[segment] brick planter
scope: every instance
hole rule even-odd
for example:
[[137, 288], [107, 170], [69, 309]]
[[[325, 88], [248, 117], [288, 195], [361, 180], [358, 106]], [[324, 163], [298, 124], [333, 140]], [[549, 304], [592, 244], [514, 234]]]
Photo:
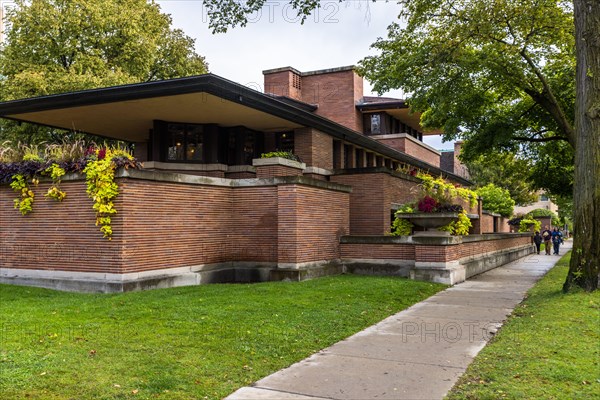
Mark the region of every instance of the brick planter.
[[306, 168], [306, 164], [296, 161], [278, 157], [270, 158], [253, 159], [253, 165], [256, 169], [256, 178], [269, 178], [281, 176], [299, 176], [303, 174], [303, 170]]

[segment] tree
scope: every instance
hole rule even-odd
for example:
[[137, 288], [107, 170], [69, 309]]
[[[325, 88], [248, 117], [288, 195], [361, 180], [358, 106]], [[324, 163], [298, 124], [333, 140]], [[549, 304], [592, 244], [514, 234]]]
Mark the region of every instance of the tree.
[[529, 160], [518, 158], [511, 152], [497, 152], [477, 156], [469, 160], [465, 160], [465, 164], [469, 172], [470, 179], [477, 186], [485, 186], [488, 184], [493, 184], [499, 187], [507, 189], [515, 203], [524, 205], [536, 202], [537, 196], [530, 182], [532, 178], [531, 170], [532, 166]]
[[497, 213], [505, 217], [511, 217], [514, 210], [515, 202], [511, 197], [509, 191], [491, 183], [476, 190], [477, 193], [482, 199], [484, 209], [493, 212]]
[[[489, 2], [478, 0], [403, 0], [408, 25], [391, 24], [387, 39], [380, 39], [373, 46], [380, 54], [366, 58], [361, 62], [363, 74], [374, 83], [377, 91], [400, 87], [411, 92], [411, 108], [423, 112], [422, 123], [429, 127], [443, 127], [447, 139], [462, 137], [467, 140], [467, 150], [474, 154], [503, 150], [518, 151], [531, 155], [543, 156], [553, 150], [549, 143], [568, 144], [575, 152], [574, 173], [574, 252], [564, 289], [568, 290], [573, 283], [590, 291], [597, 289], [600, 267], [600, 133], [600, 46], [597, 33], [600, 28], [600, 5], [597, 0], [575, 0], [574, 4], [564, 0], [498, 0]], [[569, 177], [568, 169], [553, 172], [555, 177]], [[577, 51], [577, 88], [573, 86], [575, 74], [575, 46]], [[559, 187], [569, 187], [562, 182]]]
[[[171, 28], [170, 15], [162, 14], [157, 3], [139, 0], [17, 0], [7, 17], [9, 29], [6, 33], [6, 43], [0, 50], [0, 100], [7, 100], [122, 84], [178, 77], [208, 72], [205, 59], [194, 52], [194, 41], [180, 30]], [[19, 130], [21, 134], [28, 133], [33, 137], [38, 130], [30, 126]]]
[[576, 133], [574, 210], [574, 243], [569, 272], [562, 290], [567, 291], [574, 285], [581, 287], [589, 291], [597, 289], [600, 277], [600, 36], [600, 3], [596, 0], [574, 0], [577, 64], [576, 84], [577, 88], [577, 95], [575, 111], [575, 129]]

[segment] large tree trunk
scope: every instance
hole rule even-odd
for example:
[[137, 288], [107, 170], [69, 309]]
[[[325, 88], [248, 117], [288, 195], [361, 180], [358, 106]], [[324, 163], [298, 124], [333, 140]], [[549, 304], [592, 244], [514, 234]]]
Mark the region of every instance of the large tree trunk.
[[598, 289], [600, 266], [600, 33], [600, 0], [574, 0], [577, 65], [576, 88], [577, 93], [575, 115], [576, 144], [575, 153], [574, 216], [574, 243], [569, 272], [562, 290], [567, 291], [573, 284], [590, 291]]

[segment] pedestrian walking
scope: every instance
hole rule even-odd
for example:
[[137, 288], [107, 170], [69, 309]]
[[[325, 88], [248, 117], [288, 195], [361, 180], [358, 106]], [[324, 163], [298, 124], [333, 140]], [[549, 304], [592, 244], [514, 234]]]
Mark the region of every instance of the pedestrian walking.
[[544, 242], [545, 248], [545, 254], [547, 255], [551, 255], [550, 251], [552, 235], [552, 231], [550, 230], [548, 224], [547, 226], [546, 224], [545, 229], [542, 233], [542, 237]]
[[554, 228], [552, 232], [552, 242], [554, 251], [553, 254], [558, 255], [559, 255], [560, 244], [562, 243], [562, 233], [556, 228]]
[[536, 231], [534, 236], [533, 240], [535, 244], [538, 256], [540, 253], [540, 249], [543, 239], [539, 231]]

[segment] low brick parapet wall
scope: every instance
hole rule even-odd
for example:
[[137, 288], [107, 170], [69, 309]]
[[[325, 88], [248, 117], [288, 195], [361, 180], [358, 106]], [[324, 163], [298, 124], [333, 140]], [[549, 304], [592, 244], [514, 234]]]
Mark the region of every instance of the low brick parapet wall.
[[341, 255], [343, 264], [351, 266], [357, 264], [364, 270], [371, 266], [372, 271], [377, 271], [377, 265], [385, 264], [387, 270], [394, 262], [398, 267], [398, 271], [410, 269], [410, 276], [416, 279], [432, 280], [452, 284], [462, 281], [469, 277], [493, 268], [533, 252], [531, 235], [527, 233], [502, 233], [462, 236], [434, 237], [424, 237], [407, 236], [403, 237], [381, 236], [351, 236], [343, 237], [341, 241]]
[[349, 233], [349, 201], [350, 187], [299, 176], [231, 180], [159, 171], [128, 170], [118, 172], [116, 178], [119, 188], [112, 225], [113, 233], [112, 240], [103, 239], [95, 220], [93, 204], [85, 192], [85, 183], [82, 176], [65, 176], [60, 186], [68, 195], [61, 204], [43, 197], [51, 182], [42, 182], [32, 189], [36, 195], [32, 213], [23, 216], [13, 208], [14, 191], [7, 185], [0, 185], [0, 256], [0, 282], [32, 282], [46, 287], [67, 288], [85, 287], [84, 291], [104, 291], [108, 280], [113, 291], [143, 280], [156, 287], [169, 277], [190, 275], [182, 281], [202, 283], [225, 281], [266, 280], [270, 268], [302, 268], [338, 260], [340, 256], [339, 237]]

